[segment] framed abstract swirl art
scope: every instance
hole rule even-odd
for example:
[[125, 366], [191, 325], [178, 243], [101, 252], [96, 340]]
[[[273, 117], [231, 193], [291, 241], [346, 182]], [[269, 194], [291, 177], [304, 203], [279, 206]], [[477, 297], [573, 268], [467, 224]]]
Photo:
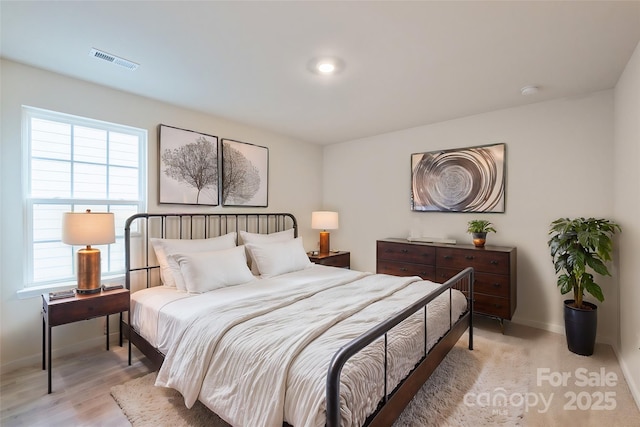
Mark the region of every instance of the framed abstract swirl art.
[[503, 213], [505, 209], [505, 167], [506, 143], [458, 149], [443, 150], [411, 154], [411, 177], [412, 181], [411, 196], [411, 211], [470, 212]]

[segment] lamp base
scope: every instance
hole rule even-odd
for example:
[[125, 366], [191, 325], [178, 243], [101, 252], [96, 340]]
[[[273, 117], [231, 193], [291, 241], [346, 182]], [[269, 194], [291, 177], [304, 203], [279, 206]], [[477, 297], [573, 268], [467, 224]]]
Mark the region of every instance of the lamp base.
[[79, 294], [89, 294], [101, 292], [101, 268], [100, 253], [99, 249], [95, 249], [88, 246], [86, 248], [82, 249], [77, 252], [77, 285], [76, 292]]
[[330, 250], [330, 236], [329, 238], [330, 233], [326, 231], [322, 231], [321, 233], [320, 231], [320, 238], [319, 253], [322, 255], [329, 254]]

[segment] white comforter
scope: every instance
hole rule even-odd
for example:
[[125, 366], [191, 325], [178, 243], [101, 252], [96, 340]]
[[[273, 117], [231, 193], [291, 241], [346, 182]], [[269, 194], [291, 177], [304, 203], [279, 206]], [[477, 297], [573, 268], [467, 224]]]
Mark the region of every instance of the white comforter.
[[[296, 283], [260, 297], [248, 296], [223, 307], [218, 307], [190, 322], [178, 336], [167, 355], [157, 378], [156, 385], [175, 388], [183, 394], [186, 406], [191, 407], [197, 398], [233, 426], [281, 426], [284, 420], [295, 426], [322, 426], [325, 422], [325, 382], [329, 361], [338, 348], [438, 286], [415, 277], [407, 278], [351, 272], [342, 276], [323, 278], [304, 284]], [[361, 425], [382, 397], [384, 385], [381, 344], [380, 339], [352, 359], [344, 368], [341, 380], [342, 426]], [[424, 345], [422, 312], [397, 327], [389, 337], [389, 384], [396, 384], [405, 377], [422, 355]], [[449, 328], [449, 297], [447, 293], [429, 305], [428, 340], [429, 348]], [[466, 307], [466, 300], [459, 292], [453, 292], [452, 317], [456, 320]]]

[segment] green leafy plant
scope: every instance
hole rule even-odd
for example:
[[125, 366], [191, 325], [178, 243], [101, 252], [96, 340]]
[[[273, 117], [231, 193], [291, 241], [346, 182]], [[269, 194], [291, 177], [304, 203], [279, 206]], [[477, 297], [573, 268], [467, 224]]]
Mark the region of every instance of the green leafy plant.
[[479, 233], [496, 232], [495, 228], [493, 227], [492, 223], [486, 220], [472, 220], [468, 222], [468, 226], [467, 233]]
[[595, 283], [593, 275], [588, 270], [592, 271], [603, 276], [611, 276], [605, 262], [612, 260], [613, 247], [612, 242], [612, 236], [621, 229], [619, 225], [607, 219], [583, 218], [570, 219], [566, 218], [560, 218], [551, 223], [549, 234], [551, 236], [548, 244], [554, 265], [556, 274], [563, 272], [557, 279], [557, 285], [563, 295], [573, 291], [574, 297], [574, 307], [579, 308], [588, 308], [582, 304], [584, 293], [588, 292], [600, 302], [604, 301], [604, 295], [599, 285]]

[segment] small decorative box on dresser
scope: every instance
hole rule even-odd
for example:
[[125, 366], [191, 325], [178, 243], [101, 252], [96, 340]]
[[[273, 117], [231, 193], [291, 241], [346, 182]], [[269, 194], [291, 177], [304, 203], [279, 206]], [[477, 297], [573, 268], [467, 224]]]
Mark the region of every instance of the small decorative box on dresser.
[[466, 267], [473, 267], [475, 272], [474, 293], [474, 313], [511, 320], [517, 306], [517, 289], [516, 248], [512, 247], [487, 246], [479, 249], [472, 245], [409, 242], [404, 239], [390, 238], [377, 241], [377, 273], [405, 276], [417, 275], [424, 279], [442, 283]]

